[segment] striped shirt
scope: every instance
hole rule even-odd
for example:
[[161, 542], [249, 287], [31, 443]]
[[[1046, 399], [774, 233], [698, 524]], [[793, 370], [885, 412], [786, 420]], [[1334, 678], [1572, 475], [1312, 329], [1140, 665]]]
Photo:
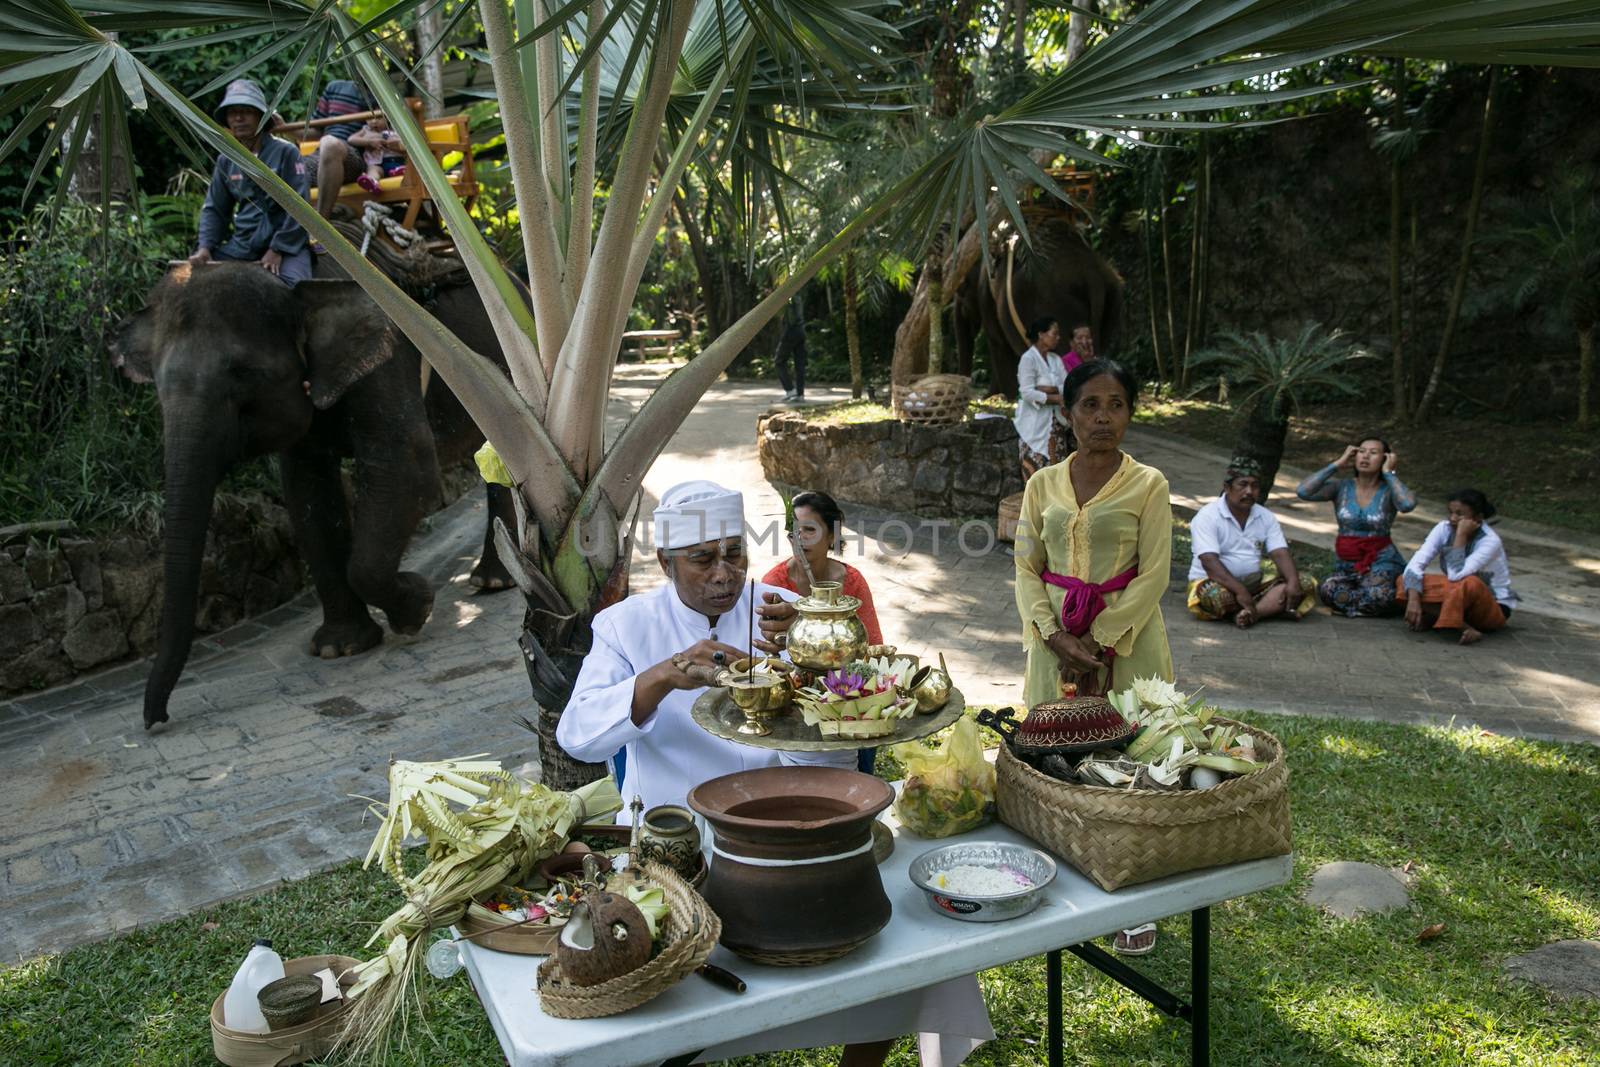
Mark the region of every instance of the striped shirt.
[[[329, 82], [315, 104], [312, 118], [319, 119], [364, 112], [373, 109], [362, 87], [350, 80], [335, 80]], [[323, 129], [322, 133], [346, 140], [365, 124], [361, 121], [331, 125]]]

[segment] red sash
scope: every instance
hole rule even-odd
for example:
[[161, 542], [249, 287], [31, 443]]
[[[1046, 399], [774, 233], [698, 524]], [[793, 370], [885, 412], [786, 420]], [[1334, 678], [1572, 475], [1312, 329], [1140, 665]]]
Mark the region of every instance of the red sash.
[[1338, 535], [1335, 544], [1335, 553], [1339, 559], [1352, 563], [1357, 573], [1364, 574], [1368, 572], [1381, 554], [1394, 543], [1389, 536], [1370, 536]]

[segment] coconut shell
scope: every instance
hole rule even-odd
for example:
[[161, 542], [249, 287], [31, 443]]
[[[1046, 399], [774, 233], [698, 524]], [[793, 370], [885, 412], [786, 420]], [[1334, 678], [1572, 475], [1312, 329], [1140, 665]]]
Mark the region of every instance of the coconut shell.
[[[575, 907], [556, 945], [556, 958], [562, 975], [577, 986], [593, 986], [628, 973], [649, 961], [651, 945], [648, 923], [639, 908], [624, 897], [602, 891], [588, 893]], [[585, 938], [586, 928], [591, 936]]]

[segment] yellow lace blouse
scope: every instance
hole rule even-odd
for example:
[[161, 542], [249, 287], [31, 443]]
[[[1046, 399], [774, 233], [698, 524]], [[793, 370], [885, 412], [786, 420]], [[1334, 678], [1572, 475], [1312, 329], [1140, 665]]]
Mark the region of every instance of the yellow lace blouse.
[[1101, 648], [1114, 648], [1111, 689], [1125, 689], [1137, 677], [1173, 678], [1172, 662], [1159, 602], [1169, 583], [1172, 517], [1167, 479], [1161, 472], [1123, 455], [1121, 467], [1082, 509], [1076, 503], [1069, 467], [1076, 453], [1066, 461], [1041, 469], [1026, 483], [1015, 547], [1015, 591], [1027, 657], [1023, 697], [1029, 706], [1060, 698], [1058, 660], [1043, 642], [1059, 629], [1063, 591], [1039, 578], [1044, 570], [1094, 583], [1105, 582], [1137, 564], [1138, 576], [1123, 590], [1106, 594], [1106, 608], [1096, 619], [1085, 637]]

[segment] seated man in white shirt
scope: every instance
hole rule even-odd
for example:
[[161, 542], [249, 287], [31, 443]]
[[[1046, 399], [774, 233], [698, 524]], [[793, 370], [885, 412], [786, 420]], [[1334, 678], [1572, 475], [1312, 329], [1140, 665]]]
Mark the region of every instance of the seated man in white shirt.
[[[657, 560], [670, 581], [651, 592], [629, 597], [594, 616], [592, 642], [556, 731], [557, 742], [576, 760], [602, 763], [625, 751], [619, 790], [626, 796], [640, 795], [647, 810], [661, 804], [684, 804], [688, 790], [701, 782], [738, 771], [777, 765], [822, 764], [855, 769], [856, 750], [814, 753], [778, 751], [741, 744], [713, 736], [692, 722], [691, 707], [706, 685], [690, 668], [715, 669], [742, 657], [754, 609], [761, 637], [753, 642], [760, 652], [779, 653], [795, 616], [793, 592], [758, 583], [753, 591], [747, 579], [742, 495], [707, 481], [692, 481], [669, 488], [653, 516]], [[841, 1067], [875, 1067], [883, 1062], [899, 1034], [925, 1030], [920, 1042], [928, 1063], [955, 1064], [992, 1033], [975, 977], [970, 976], [707, 1051], [707, 1060], [786, 1048], [846, 1043]]]
[[1248, 457], [1234, 457], [1227, 470], [1223, 494], [1197, 512], [1190, 524], [1193, 558], [1188, 575], [1187, 607], [1196, 617], [1205, 620], [1231, 619], [1243, 630], [1263, 618], [1279, 615], [1297, 621], [1315, 604], [1316, 579], [1298, 572], [1277, 518], [1260, 503], [1260, 463]]

